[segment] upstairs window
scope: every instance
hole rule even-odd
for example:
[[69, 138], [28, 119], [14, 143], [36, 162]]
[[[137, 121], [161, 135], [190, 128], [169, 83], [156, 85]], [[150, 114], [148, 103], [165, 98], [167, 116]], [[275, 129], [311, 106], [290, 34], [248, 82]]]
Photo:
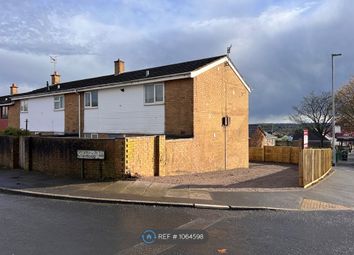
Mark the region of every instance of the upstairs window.
[[21, 112], [28, 112], [28, 100], [21, 100], [20, 109]]
[[64, 108], [64, 96], [62, 95], [60, 96], [54, 96], [54, 110], [63, 110]]
[[1, 109], [1, 118], [4, 119], [8, 119], [8, 107], [7, 106], [3, 106]]
[[96, 91], [91, 91], [89, 92], [85, 92], [84, 97], [84, 102], [85, 108], [89, 108], [98, 107], [98, 92]]
[[162, 84], [153, 84], [149, 85], [145, 85], [144, 88], [145, 100], [145, 104], [152, 104], [163, 103], [164, 101], [164, 85]]

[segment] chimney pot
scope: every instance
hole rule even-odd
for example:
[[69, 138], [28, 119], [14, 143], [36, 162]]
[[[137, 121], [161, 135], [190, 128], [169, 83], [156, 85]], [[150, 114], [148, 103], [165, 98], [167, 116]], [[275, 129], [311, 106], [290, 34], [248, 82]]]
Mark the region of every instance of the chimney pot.
[[18, 88], [16, 84], [14, 82], [10, 87], [10, 94], [13, 95], [17, 94], [18, 91], [17, 90]]
[[118, 75], [124, 72], [125, 66], [125, 65], [124, 61], [123, 61], [119, 59], [115, 61], [114, 62], [114, 67], [115, 65], [114, 71], [114, 75]]
[[59, 84], [60, 82], [60, 77], [61, 77], [59, 73], [55, 71], [54, 72], [51, 76], [51, 85]]

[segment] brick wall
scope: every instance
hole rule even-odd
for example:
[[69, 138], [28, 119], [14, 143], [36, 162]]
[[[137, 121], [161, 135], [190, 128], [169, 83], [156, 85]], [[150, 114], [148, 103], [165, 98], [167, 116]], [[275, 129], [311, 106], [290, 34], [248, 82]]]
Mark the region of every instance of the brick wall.
[[[166, 156], [165, 170], [164, 174], [169, 175], [180, 174], [190, 172], [200, 172], [220, 170], [225, 169], [225, 157], [226, 159], [226, 169], [230, 169], [248, 167], [248, 103], [248, 91], [241, 82], [228, 65], [222, 64], [217, 66], [193, 79], [194, 138], [188, 139], [166, 140], [165, 152]], [[221, 118], [226, 114], [231, 117], [231, 124], [226, 130], [221, 124]]]
[[124, 152], [124, 139], [109, 140], [107, 139], [90, 139], [68, 138], [53, 138], [31, 137], [30, 144], [31, 163], [29, 167], [32, 170], [46, 173], [47, 174], [57, 176], [70, 176], [80, 178], [81, 176], [81, 160], [77, 158], [77, 150], [101, 150], [105, 151], [105, 160], [84, 160], [85, 178], [90, 179], [100, 179], [100, 169], [102, 169], [102, 177], [108, 179], [117, 178], [124, 172], [122, 159]]
[[[65, 94], [65, 133], [68, 134], [78, 134], [79, 132], [79, 118], [78, 113], [79, 109], [78, 94], [74, 93], [70, 93], [72, 94]], [[84, 126], [84, 94], [80, 92], [80, 116], [81, 130], [81, 134], [83, 134]]]
[[193, 79], [185, 79], [181, 80], [166, 81], [165, 85], [165, 134], [169, 136], [176, 136], [189, 137], [193, 136]]
[[78, 114], [78, 95], [73, 93], [71, 94], [65, 94], [65, 133], [70, 134], [78, 134], [79, 130], [79, 126], [78, 123], [79, 119]]
[[14, 105], [9, 106], [8, 123], [8, 125], [9, 127], [20, 128], [20, 101], [16, 101], [15, 100]]
[[135, 137], [125, 138], [125, 172], [129, 172], [133, 175], [150, 176], [154, 176], [155, 172], [157, 174], [158, 169], [156, 169], [157, 165], [156, 166], [158, 156], [158, 152], [159, 148], [157, 148], [157, 138], [153, 136], [146, 136], [142, 137]]
[[[4, 130], [8, 127], [8, 120], [6, 119], [1, 119], [0, 117], [0, 132]], [[1, 110], [1, 106], [0, 108]]]
[[0, 166], [3, 167], [12, 168], [16, 168], [18, 167], [18, 163], [19, 143], [19, 139], [18, 137], [4, 136], [0, 136]]

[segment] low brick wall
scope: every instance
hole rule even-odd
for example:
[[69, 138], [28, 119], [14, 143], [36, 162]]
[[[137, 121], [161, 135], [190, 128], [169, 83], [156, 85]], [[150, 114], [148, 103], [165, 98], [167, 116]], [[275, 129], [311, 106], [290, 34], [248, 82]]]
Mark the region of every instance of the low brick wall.
[[[102, 176], [105, 179], [116, 179], [120, 177], [124, 174], [128, 174], [146, 176], [159, 176], [176, 175], [195, 172], [204, 172], [222, 170], [224, 169], [224, 154], [220, 143], [213, 145], [219, 149], [217, 153], [210, 153], [207, 146], [194, 139], [184, 139], [166, 140], [164, 135], [158, 136], [129, 137], [117, 139], [96, 139], [41, 137], [23, 137], [19, 138], [3, 137], [0, 148], [0, 165], [10, 168], [14, 168], [18, 166], [23, 169], [37, 171], [56, 176], [69, 176], [77, 178], [81, 178], [81, 169], [84, 169], [85, 175], [85, 179], [98, 179]], [[77, 159], [77, 150], [96, 150], [105, 151], [105, 160], [86, 160]], [[248, 150], [245, 158], [239, 155], [235, 158], [235, 150], [229, 149], [228, 154], [229, 161], [227, 169], [231, 169], [240, 165], [245, 160], [247, 161]], [[238, 159], [239, 156], [243, 158]]]
[[17, 168], [18, 166], [19, 143], [19, 139], [18, 137], [6, 136], [0, 136], [0, 166], [2, 167], [13, 168]]
[[[124, 171], [122, 159], [124, 154], [124, 139], [90, 139], [68, 138], [55, 138], [29, 137], [26, 140], [26, 147], [30, 149], [25, 152], [29, 154], [26, 158], [31, 161], [24, 164], [31, 170], [37, 171], [56, 176], [70, 176], [80, 178], [81, 176], [81, 169], [83, 166], [86, 179], [98, 179], [102, 176], [103, 179], [115, 179], [122, 175]], [[101, 150], [105, 152], [105, 160], [86, 160], [77, 159], [77, 150]]]

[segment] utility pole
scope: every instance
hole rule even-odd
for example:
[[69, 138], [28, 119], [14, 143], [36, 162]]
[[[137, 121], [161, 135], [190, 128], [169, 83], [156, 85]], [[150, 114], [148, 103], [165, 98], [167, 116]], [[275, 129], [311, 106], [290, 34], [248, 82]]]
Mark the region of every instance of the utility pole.
[[335, 54], [331, 54], [331, 58], [332, 82], [332, 161], [334, 166], [336, 163], [336, 158], [335, 141], [335, 102], [334, 83], [334, 57], [341, 56], [343, 55], [341, 53], [337, 53]]

